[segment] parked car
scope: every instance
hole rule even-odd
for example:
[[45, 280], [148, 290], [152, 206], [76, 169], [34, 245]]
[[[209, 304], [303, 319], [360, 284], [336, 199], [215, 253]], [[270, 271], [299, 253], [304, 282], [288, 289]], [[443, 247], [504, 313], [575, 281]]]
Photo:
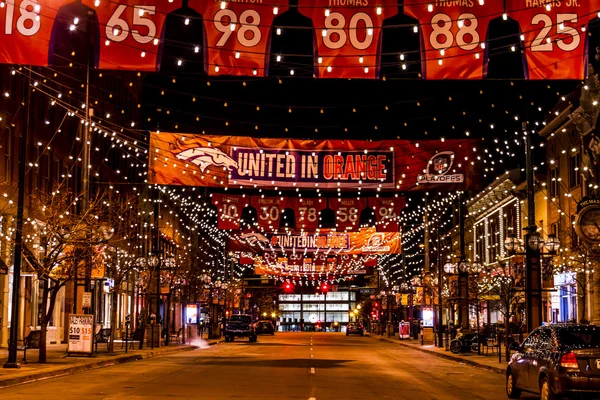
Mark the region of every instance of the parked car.
[[263, 321], [261, 321], [257, 322], [256, 326], [256, 330], [258, 334], [267, 334], [274, 335], [275, 330], [272, 322], [267, 320]]
[[351, 334], [359, 334], [364, 337], [364, 328], [363, 324], [355, 322], [351, 322], [347, 324], [346, 332], [346, 336], [348, 336]]
[[238, 314], [240, 315], [233, 315], [226, 321], [226, 325], [224, 331], [225, 341], [228, 342], [234, 341], [235, 337], [248, 337], [250, 342], [257, 342], [257, 336], [254, 324], [252, 323], [252, 319], [250, 315]]
[[542, 400], [551, 400], [566, 396], [591, 395], [596, 398], [600, 398], [600, 327], [591, 325], [563, 324], [541, 326], [533, 331], [522, 344], [511, 344], [511, 349], [516, 351], [512, 356], [509, 362], [506, 373], [506, 390], [509, 398], [516, 399], [520, 397], [522, 391], [539, 393]]

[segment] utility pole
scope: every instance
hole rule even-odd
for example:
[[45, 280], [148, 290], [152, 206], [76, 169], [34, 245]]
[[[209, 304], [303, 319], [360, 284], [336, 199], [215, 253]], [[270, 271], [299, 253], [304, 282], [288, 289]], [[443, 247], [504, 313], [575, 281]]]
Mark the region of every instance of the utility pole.
[[439, 208], [436, 207], [436, 220], [437, 242], [437, 259], [438, 287], [438, 308], [437, 329], [438, 347], [443, 347], [443, 340], [442, 331], [443, 319], [442, 296], [442, 273], [441, 252], [440, 221]]
[[535, 198], [533, 153], [531, 137], [532, 133], [527, 132], [527, 124], [524, 120], [522, 124], [523, 133], [525, 137], [526, 155], [526, 173], [527, 195], [528, 217], [528, 224], [525, 237], [526, 259], [525, 293], [526, 295], [526, 321], [527, 331], [530, 332], [542, 324], [542, 303], [540, 250], [539, 246], [532, 248], [530, 241], [537, 233], [535, 210]]
[[460, 258], [458, 272], [459, 298], [459, 318], [458, 325], [464, 329], [469, 329], [469, 306], [468, 271], [462, 271], [460, 267], [460, 263], [467, 262], [465, 255], [465, 243], [464, 239], [465, 235], [465, 224], [463, 200], [463, 192], [459, 192], [458, 197], [459, 234], [459, 244]]
[[5, 368], [19, 368], [20, 366], [17, 360], [17, 345], [18, 337], [20, 288], [22, 256], [23, 236], [24, 204], [26, 167], [27, 161], [27, 148], [29, 144], [31, 96], [31, 72], [29, 69], [26, 81], [24, 97], [25, 109], [25, 117], [23, 123], [23, 131], [21, 139], [19, 155], [18, 186], [16, 224], [13, 273], [10, 331], [10, 335], [8, 347], [8, 359], [3, 366]]

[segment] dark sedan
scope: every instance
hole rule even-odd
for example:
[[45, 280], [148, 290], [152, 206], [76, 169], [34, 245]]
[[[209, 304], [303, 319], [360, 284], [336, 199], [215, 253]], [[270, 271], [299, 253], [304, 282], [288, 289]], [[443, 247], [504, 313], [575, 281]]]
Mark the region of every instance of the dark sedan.
[[274, 335], [275, 330], [272, 322], [270, 321], [259, 321], [256, 325], [258, 334], [267, 334]]
[[347, 326], [346, 331], [346, 336], [350, 335], [351, 334], [359, 334], [364, 337], [364, 328], [362, 324], [354, 322], [350, 322]]
[[522, 344], [512, 344], [511, 349], [516, 350], [508, 364], [506, 375], [506, 390], [509, 398], [516, 399], [520, 397], [522, 391], [539, 393], [542, 400], [551, 400], [566, 396], [583, 396], [600, 399], [600, 327], [591, 325], [557, 324], [540, 327], [534, 330]]

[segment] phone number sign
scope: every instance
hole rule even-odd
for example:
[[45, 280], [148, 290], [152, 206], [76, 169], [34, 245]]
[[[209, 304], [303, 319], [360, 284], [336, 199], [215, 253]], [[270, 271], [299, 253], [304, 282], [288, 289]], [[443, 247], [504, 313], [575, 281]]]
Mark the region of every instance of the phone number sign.
[[92, 353], [93, 347], [93, 327], [94, 315], [89, 315], [69, 314], [69, 330], [68, 353]]

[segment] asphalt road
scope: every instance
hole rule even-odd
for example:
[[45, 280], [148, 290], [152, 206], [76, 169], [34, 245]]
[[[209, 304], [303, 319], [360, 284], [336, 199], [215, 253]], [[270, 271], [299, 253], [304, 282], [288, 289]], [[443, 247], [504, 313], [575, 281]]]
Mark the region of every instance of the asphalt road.
[[[399, 399], [490, 400], [505, 399], [504, 376], [426, 354], [391, 343], [358, 336], [347, 336], [337, 333], [281, 333], [274, 336], [260, 336], [258, 343], [250, 343], [244, 339], [200, 349], [80, 373], [0, 390], [0, 399], [161, 399], [165, 398], [200, 399], [302, 399], [306, 400], [341, 399]], [[536, 399], [540, 397], [523, 395], [523, 399]]]

